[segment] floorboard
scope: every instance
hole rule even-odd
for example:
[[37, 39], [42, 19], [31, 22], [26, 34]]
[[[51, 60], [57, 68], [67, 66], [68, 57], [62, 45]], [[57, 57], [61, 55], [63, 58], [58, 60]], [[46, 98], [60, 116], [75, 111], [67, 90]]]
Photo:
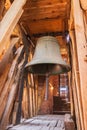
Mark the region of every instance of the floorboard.
[[30, 119], [25, 120], [20, 124], [16, 126], [12, 126], [10, 129], [9, 126], [7, 130], [65, 130], [64, 121], [64, 115], [38, 115], [38, 116], [30, 118]]

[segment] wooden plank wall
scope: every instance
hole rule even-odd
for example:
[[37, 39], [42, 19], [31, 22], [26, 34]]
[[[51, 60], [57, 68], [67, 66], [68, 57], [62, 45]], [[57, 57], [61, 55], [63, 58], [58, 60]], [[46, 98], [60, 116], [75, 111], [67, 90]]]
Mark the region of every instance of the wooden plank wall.
[[[37, 78], [32, 75], [27, 75], [26, 71], [23, 70], [25, 70], [24, 67], [28, 59], [29, 47], [29, 40], [28, 42], [24, 33], [20, 27], [20, 32], [22, 39], [19, 40], [19, 38], [13, 38], [10, 48], [8, 48], [7, 53], [4, 54], [7, 55], [3, 57], [0, 65], [0, 69], [1, 71], [3, 66], [4, 68], [4, 72], [3, 70], [0, 76], [0, 85], [1, 83], [0, 90], [0, 129], [2, 129], [4, 130], [9, 123], [17, 124], [20, 123], [21, 117], [21, 116], [24, 118], [28, 118], [33, 116], [36, 115], [38, 108], [37, 110], [38, 105], [37, 104], [38, 100], [37, 95], [38, 97], [37, 88], [38, 90]], [[10, 56], [10, 61], [8, 60], [9, 58]], [[4, 78], [3, 80], [3, 76], [5, 76]], [[14, 49], [12, 48], [15, 47]]]
[[0, 54], [1, 54], [6, 45], [6, 42], [9, 38], [12, 32], [16, 25], [19, 20], [19, 19], [21, 16], [23, 12], [23, 7], [26, 1], [27, 0], [24, 0], [20, 1], [22, 0], [18, 1], [17, 0], [15, 1], [14, 1], [8, 11], [7, 11], [0, 24]]
[[[72, 83], [72, 89], [74, 100], [75, 114], [76, 118], [77, 128], [79, 130], [86, 130], [87, 128], [87, 122], [86, 124], [87, 118], [87, 82], [86, 78], [87, 70], [87, 62], [86, 58], [87, 54], [87, 32], [86, 27], [87, 29], [87, 23], [86, 18], [87, 20], [86, 12], [87, 8], [86, 7], [87, 4], [85, 2], [87, 1], [82, 1], [77, 0], [77, 1], [72, 0], [71, 16], [69, 24], [70, 28], [70, 35], [72, 43], [71, 47], [72, 49], [72, 57], [73, 61], [72, 68], [72, 78], [73, 76]], [[86, 10], [82, 10], [81, 6], [85, 9]], [[80, 3], [81, 1], [81, 5]], [[84, 6], [85, 4], [85, 8]]]
[[[23, 89], [25, 90], [26, 89], [30, 92], [27, 98], [29, 98], [29, 100], [27, 103], [27, 104], [29, 107], [29, 103], [31, 100], [32, 108], [32, 110], [30, 105], [31, 112], [30, 110], [28, 111], [31, 113], [27, 113], [26, 117], [28, 118], [35, 115], [36, 114], [37, 96], [37, 90], [35, 85], [34, 82], [33, 76], [30, 77], [30, 84], [29, 86], [27, 82], [25, 79], [26, 75], [27, 76], [24, 71], [24, 67], [28, 59], [28, 55], [29, 49], [28, 51], [29, 44], [29, 40], [28, 42], [24, 33], [20, 27], [20, 25], [18, 29], [20, 30], [16, 31], [20, 34], [16, 34], [14, 38], [12, 33], [11, 33], [13, 30], [15, 24], [16, 24], [20, 17], [19, 16], [19, 11], [16, 10], [16, 14], [13, 14], [15, 15], [11, 17], [12, 24], [8, 24], [10, 14], [14, 8], [14, 13], [16, 8], [16, 4], [20, 3], [21, 2], [21, 6], [20, 7], [21, 9], [25, 2], [25, 0], [23, 0], [23, 4], [22, 1], [20, 1], [19, 2], [15, 1], [12, 5], [10, 9], [9, 9], [1, 22], [1, 24], [0, 29], [1, 35], [3, 31], [7, 32], [0, 36], [2, 40], [4, 37], [4, 42], [0, 41], [1, 49], [0, 47], [1, 51], [2, 52], [4, 48], [3, 47], [3, 45], [7, 44], [6, 38], [7, 40], [6, 33], [9, 32], [9, 36], [8, 34], [9, 39], [8, 43], [9, 45], [5, 53], [1, 56], [0, 67], [0, 129], [2, 129], [4, 130], [9, 123], [11, 123], [15, 124], [19, 123], [21, 119], [21, 114], [24, 118], [25, 116], [26, 115], [22, 115], [22, 109], [21, 107], [23, 95]], [[7, 28], [5, 28], [5, 25], [7, 25]], [[28, 97], [32, 97], [32, 101], [30, 98]], [[10, 27], [12, 29], [9, 31]], [[25, 105], [24, 103], [23, 110]], [[18, 16], [17, 19], [16, 18], [16, 16]], [[28, 110], [29, 108], [27, 107], [27, 108]], [[21, 17], [21, 12], [20, 15]], [[16, 19], [16, 21], [14, 20]], [[16, 23], [14, 23], [15, 21]], [[25, 77], [24, 76], [25, 73]], [[31, 84], [31, 88], [30, 86]], [[13, 37], [10, 37], [11, 36]], [[32, 90], [29, 90], [30, 89]], [[28, 94], [28, 91], [27, 92]]]

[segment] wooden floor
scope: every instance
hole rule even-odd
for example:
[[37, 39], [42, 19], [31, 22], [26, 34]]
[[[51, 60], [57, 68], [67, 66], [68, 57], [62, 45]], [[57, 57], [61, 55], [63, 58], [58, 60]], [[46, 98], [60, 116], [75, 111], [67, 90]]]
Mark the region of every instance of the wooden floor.
[[9, 130], [65, 130], [64, 125], [64, 115], [39, 115], [37, 116], [23, 121], [20, 125], [14, 126], [8, 129]]

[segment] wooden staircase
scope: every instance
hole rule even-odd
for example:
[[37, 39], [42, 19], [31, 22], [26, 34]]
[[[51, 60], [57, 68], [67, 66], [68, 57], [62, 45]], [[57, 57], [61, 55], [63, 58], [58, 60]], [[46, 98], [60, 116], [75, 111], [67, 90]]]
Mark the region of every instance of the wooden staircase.
[[53, 114], [63, 114], [70, 113], [70, 102], [69, 102], [63, 97], [54, 96], [53, 99]]

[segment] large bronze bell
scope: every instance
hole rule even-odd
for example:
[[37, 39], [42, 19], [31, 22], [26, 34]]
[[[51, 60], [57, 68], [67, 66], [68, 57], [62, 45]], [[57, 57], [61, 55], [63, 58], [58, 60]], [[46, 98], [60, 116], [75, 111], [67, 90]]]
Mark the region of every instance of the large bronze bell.
[[27, 69], [29, 73], [37, 74], [42, 75], [48, 74], [49, 75], [59, 74], [67, 72], [70, 70], [70, 66], [68, 65], [67, 64], [62, 58], [61, 56], [59, 47], [58, 42], [56, 38], [51, 36], [45, 36], [43, 37], [42, 37], [38, 39], [34, 55], [32, 60], [27, 64], [25, 68]]

